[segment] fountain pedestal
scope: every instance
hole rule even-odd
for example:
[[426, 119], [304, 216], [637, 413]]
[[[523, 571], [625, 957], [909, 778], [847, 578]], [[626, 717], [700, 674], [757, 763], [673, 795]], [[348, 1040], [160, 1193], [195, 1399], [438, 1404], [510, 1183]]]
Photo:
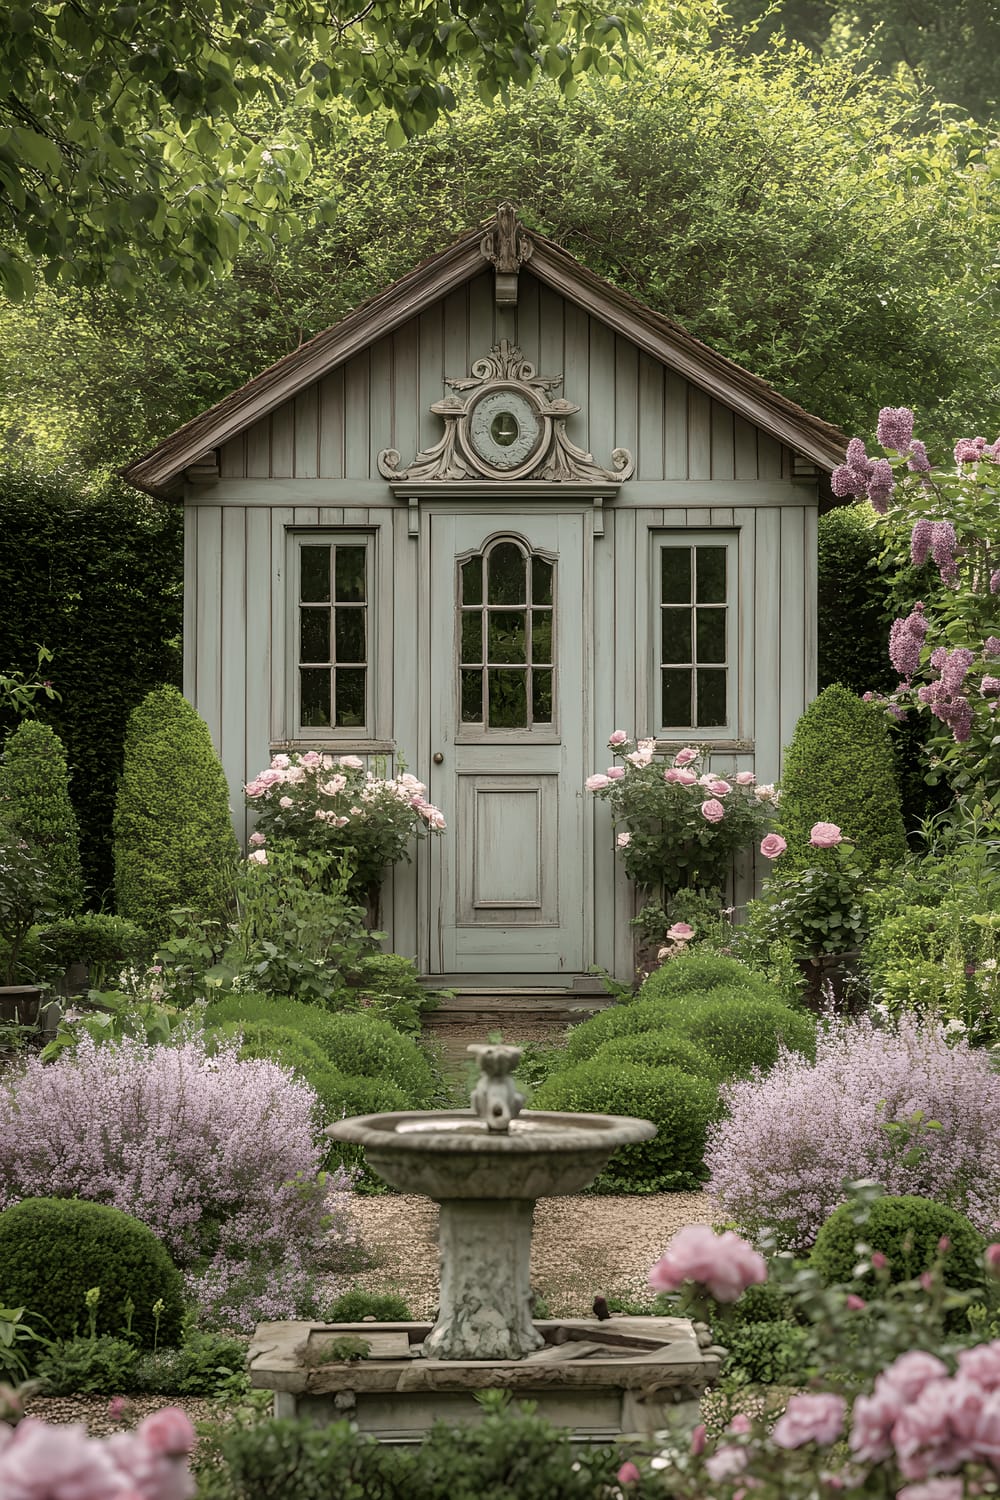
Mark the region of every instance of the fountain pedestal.
[[494, 1199], [446, 1199], [441, 1201], [439, 1226], [440, 1300], [438, 1319], [423, 1345], [425, 1355], [447, 1360], [517, 1360], [541, 1347], [544, 1341], [531, 1321], [530, 1256], [534, 1202], [516, 1199], [505, 1203]]

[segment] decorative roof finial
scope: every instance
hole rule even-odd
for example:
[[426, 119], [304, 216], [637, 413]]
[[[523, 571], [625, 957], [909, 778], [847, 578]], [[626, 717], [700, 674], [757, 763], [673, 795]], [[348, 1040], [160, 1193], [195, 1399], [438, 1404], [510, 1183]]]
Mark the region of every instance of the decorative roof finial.
[[530, 237], [520, 224], [514, 206], [507, 201], [499, 205], [495, 221], [481, 241], [481, 253], [495, 268], [495, 301], [498, 306], [513, 306], [517, 304], [519, 266], [530, 258], [533, 246]]

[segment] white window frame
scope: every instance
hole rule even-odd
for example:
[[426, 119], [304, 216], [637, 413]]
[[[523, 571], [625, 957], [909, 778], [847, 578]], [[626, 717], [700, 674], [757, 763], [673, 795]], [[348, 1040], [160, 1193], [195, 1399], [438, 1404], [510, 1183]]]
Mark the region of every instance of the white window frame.
[[[731, 742], [739, 739], [739, 533], [731, 530], [667, 530], [658, 528], [650, 532], [649, 586], [650, 644], [651, 669], [647, 688], [651, 711], [647, 720], [657, 740], [669, 743], [689, 741], [697, 743]], [[670, 546], [694, 548], [703, 547], [726, 548], [726, 658], [724, 663], [704, 664], [726, 667], [726, 719], [723, 725], [664, 725], [661, 718], [662, 710], [661, 551]], [[696, 605], [692, 599], [692, 614]]]
[[[378, 623], [376, 531], [372, 529], [322, 527], [318, 528], [291, 528], [287, 529], [288, 560], [286, 601], [287, 663], [286, 723], [290, 726], [289, 740], [297, 744], [346, 746], [375, 739], [376, 685], [380, 640]], [[363, 546], [366, 551], [366, 662], [364, 722], [360, 725], [344, 726], [303, 725], [301, 717], [300, 648], [299, 616], [302, 548], [306, 546]]]

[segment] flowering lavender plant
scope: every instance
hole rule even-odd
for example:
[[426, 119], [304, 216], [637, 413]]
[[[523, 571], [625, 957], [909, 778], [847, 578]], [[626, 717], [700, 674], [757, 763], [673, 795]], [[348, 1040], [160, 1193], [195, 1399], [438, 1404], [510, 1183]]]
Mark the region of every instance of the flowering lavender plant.
[[208, 1053], [202, 1039], [189, 1039], [174, 1047], [150, 1047], [132, 1037], [99, 1045], [83, 1036], [75, 1051], [47, 1067], [34, 1057], [0, 1087], [0, 1208], [33, 1196], [81, 1197], [112, 1205], [142, 1220], [162, 1239], [185, 1274], [188, 1288], [209, 1316], [249, 1328], [259, 1318], [284, 1318], [310, 1308], [312, 1276], [337, 1248], [351, 1242], [347, 1179], [319, 1172], [323, 1153], [317, 1134], [315, 1093], [272, 1061], [239, 1059], [239, 1040]]
[[[1000, 1097], [990, 1056], [960, 1040], [950, 1045], [943, 1029], [908, 1015], [891, 1028], [878, 1030], [871, 1018], [831, 1023], [818, 1040], [815, 1064], [796, 1054], [782, 1054], [770, 1075], [728, 1083], [722, 1092], [728, 1115], [711, 1130], [705, 1159], [711, 1173], [709, 1188], [725, 1215], [753, 1234], [769, 1228], [783, 1245], [799, 1250], [811, 1245], [821, 1224], [845, 1197], [844, 1179], [874, 1179], [889, 1193], [927, 1196], [962, 1211], [983, 1233], [994, 1227], [1000, 1190]], [[897, 1134], [885, 1126], [912, 1120], [917, 1110], [941, 1128], [920, 1134], [920, 1151], [899, 1150]]]
[[901, 679], [897, 691], [883, 700], [893, 718], [903, 718], [911, 710], [928, 713], [941, 727], [932, 738], [932, 782], [948, 774], [962, 803], [973, 809], [995, 801], [1000, 779], [995, 752], [1000, 732], [1000, 606], [1000, 438], [991, 445], [982, 437], [960, 439], [953, 450], [953, 467], [933, 466], [922, 443], [913, 439], [914, 415], [907, 407], [882, 409], [876, 435], [887, 456], [871, 460], [857, 437], [848, 446], [846, 463], [835, 470], [831, 479], [835, 495], [870, 499], [885, 533], [884, 567], [896, 566], [895, 581], [898, 591], [909, 585], [912, 568], [923, 572], [922, 598], [892, 623], [888, 654]]
[[254, 810], [257, 830], [251, 837], [250, 860], [266, 864], [268, 844], [280, 843], [301, 853], [344, 854], [350, 866], [350, 892], [359, 905], [373, 905], [387, 868], [411, 857], [410, 846], [415, 836], [445, 831], [445, 820], [439, 809], [426, 800], [426, 785], [405, 770], [391, 778], [366, 769], [361, 758], [351, 755], [336, 757], [311, 750], [302, 754], [280, 754], [244, 788], [248, 803]]
[[705, 769], [707, 750], [683, 747], [668, 764], [656, 758], [655, 739], [642, 739], [634, 744], [622, 730], [615, 730], [608, 742], [617, 763], [587, 778], [586, 788], [611, 805], [617, 830], [615, 844], [628, 876], [649, 891], [661, 892], [664, 901], [681, 889], [720, 889], [724, 883], [732, 853], [751, 844], [763, 828], [778, 797], [773, 786], [757, 785], [753, 772], [740, 772], [729, 779]]

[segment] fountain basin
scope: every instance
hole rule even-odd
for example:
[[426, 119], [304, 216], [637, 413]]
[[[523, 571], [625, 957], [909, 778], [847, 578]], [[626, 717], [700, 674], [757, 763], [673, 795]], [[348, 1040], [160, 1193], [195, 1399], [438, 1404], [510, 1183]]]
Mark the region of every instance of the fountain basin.
[[345, 1119], [328, 1128], [331, 1137], [364, 1147], [368, 1164], [392, 1186], [442, 1202], [454, 1199], [519, 1199], [533, 1202], [541, 1197], [575, 1194], [588, 1185], [619, 1147], [652, 1138], [656, 1128], [650, 1121], [607, 1115], [522, 1111], [503, 1133], [491, 1130], [472, 1110], [398, 1112]]

